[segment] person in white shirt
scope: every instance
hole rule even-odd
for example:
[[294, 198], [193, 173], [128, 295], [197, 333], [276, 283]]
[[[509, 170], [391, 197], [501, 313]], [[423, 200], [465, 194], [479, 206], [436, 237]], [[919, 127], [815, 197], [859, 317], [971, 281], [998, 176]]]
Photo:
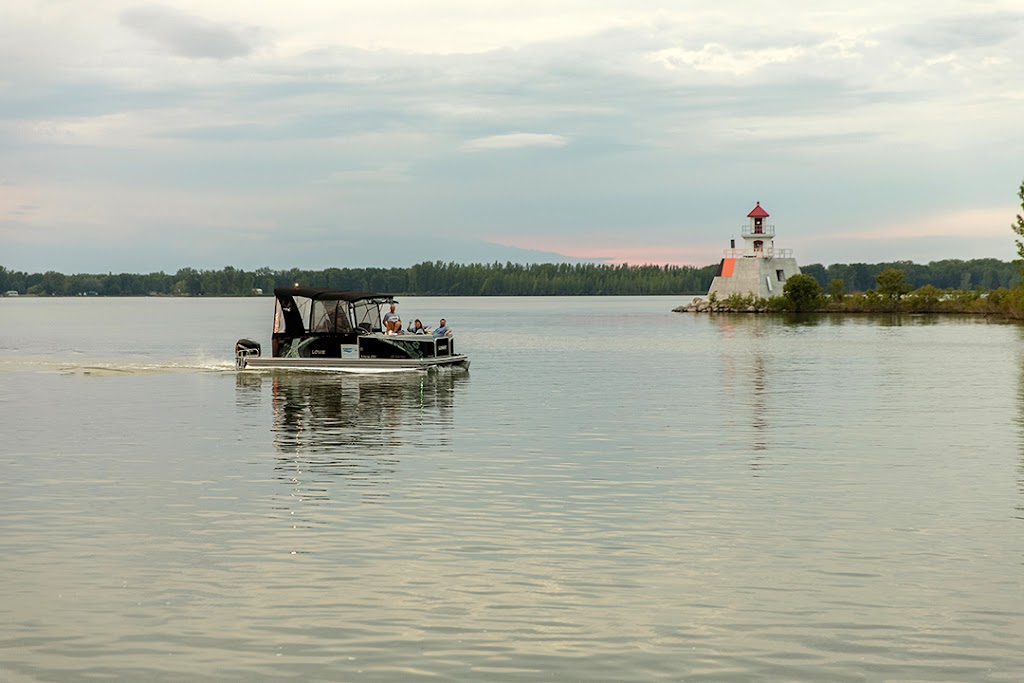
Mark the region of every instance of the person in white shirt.
[[393, 334], [401, 330], [402, 326], [400, 317], [396, 312], [396, 307], [395, 303], [391, 303], [389, 312], [384, 314], [382, 321], [384, 325], [384, 330], [386, 334]]

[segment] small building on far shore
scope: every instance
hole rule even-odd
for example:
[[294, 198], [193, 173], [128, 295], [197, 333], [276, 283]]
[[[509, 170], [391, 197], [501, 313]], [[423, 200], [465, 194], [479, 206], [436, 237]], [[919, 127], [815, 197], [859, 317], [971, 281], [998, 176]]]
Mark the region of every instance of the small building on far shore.
[[748, 215], [750, 223], [741, 227], [742, 247], [737, 249], [735, 238], [731, 242], [730, 248], [726, 249], [718, 271], [708, 291], [709, 298], [713, 293], [718, 301], [736, 293], [745, 296], [752, 294], [759, 298], [782, 296], [784, 283], [788, 278], [801, 272], [791, 249], [778, 249], [774, 246], [775, 226], [764, 223], [769, 215], [758, 203]]

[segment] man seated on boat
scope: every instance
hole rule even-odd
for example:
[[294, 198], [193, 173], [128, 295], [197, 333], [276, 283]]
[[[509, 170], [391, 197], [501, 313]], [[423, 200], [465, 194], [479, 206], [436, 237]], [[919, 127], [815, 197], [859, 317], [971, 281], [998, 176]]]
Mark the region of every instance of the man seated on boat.
[[382, 321], [384, 325], [384, 330], [386, 334], [394, 334], [402, 329], [402, 322], [400, 317], [396, 312], [396, 307], [395, 303], [391, 303], [389, 312], [384, 314]]
[[440, 323], [438, 327], [434, 329], [433, 334], [434, 337], [451, 336], [453, 331], [448, 327], [444, 318], [440, 318]]

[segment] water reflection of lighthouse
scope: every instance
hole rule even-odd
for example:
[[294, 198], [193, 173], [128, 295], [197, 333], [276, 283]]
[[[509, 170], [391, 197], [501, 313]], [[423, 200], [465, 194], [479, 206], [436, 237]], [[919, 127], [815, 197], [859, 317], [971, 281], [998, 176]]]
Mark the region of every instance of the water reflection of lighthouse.
[[747, 316], [731, 316], [715, 319], [722, 337], [722, 362], [724, 398], [728, 406], [739, 406], [738, 412], [731, 413], [731, 431], [742, 433], [749, 431], [751, 437], [750, 446], [751, 453], [749, 467], [753, 470], [760, 470], [767, 466], [767, 456], [769, 431], [768, 366], [765, 355], [764, 345], [768, 338], [766, 327], [768, 323], [763, 316], [751, 315]]

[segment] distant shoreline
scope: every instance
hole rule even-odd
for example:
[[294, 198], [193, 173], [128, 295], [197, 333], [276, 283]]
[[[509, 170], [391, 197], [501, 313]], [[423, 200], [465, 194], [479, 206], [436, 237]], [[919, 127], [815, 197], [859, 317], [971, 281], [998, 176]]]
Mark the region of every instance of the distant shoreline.
[[[228, 266], [219, 270], [180, 269], [174, 273], [63, 274], [58, 272], [32, 273], [14, 271], [0, 265], [0, 294], [14, 292], [21, 296], [110, 296], [230, 297], [269, 296], [275, 288], [298, 284], [311, 287], [385, 293], [402, 296], [692, 296], [707, 292], [720, 265], [694, 266], [575, 263], [517, 264], [513, 263], [469, 264], [427, 262], [404, 268], [330, 268], [319, 270], [260, 268], [249, 272]], [[813, 264], [800, 267], [802, 272], [813, 277], [824, 288], [839, 279], [847, 292], [863, 292], [875, 287], [875, 276], [893, 267], [904, 272], [908, 283], [915, 289], [928, 285], [941, 289], [980, 289], [984, 291], [1015, 286], [1021, 280], [1015, 264], [995, 259], [953, 260], [917, 264], [910, 262], [834, 264], [827, 266]]]

